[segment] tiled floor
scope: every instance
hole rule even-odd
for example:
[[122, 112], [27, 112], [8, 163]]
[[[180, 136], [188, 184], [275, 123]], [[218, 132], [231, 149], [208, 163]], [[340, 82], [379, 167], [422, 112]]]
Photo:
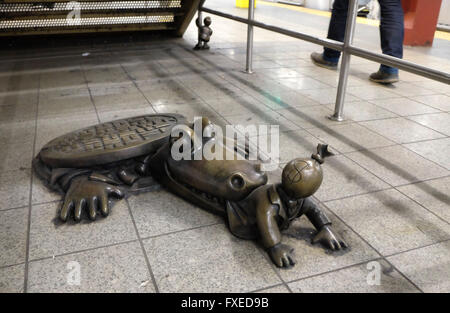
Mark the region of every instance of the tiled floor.
[[[326, 116], [332, 113], [338, 73], [313, 66], [309, 60], [309, 52], [319, 49], [314, 45], [259, 30], [255, 34], [255, 75], [242, 74], [245, 57], [245, 26], [213, 17], [214, 34], [210, 51], [194, 52], [195, 29], [191, 26], [183, 39], [154, 40], [88, 46], [74, 45], [71, 49], [53, 48], [3, 53], [0, 62], [0, 260], [0, 292], [190, 292], [413, 292], [450, 292], [450, 129], [450, 86], [405, 73], [402, 83], [388, 87], [371, 83], [365, 78], [377, 65], [359, 58], [354, 58], [345, 106], [346, 122], [331, 122]], [[324, 163], [324, 182], [316, 197], [350, 247], [347, 251], [332, 254], [309, 243], [313, 227], [303, 218], [293, 224], [283, 238], [295, 248], [297, 264], [292, 270], [276, 269], [257, 243], [239, 240], [230, 234], [222, 219], [193, 206], [160, 188], [116, 203], [109, 217], [93, 223], [88, 222], [60, 224], [54, 219], [62, 197], [45, 188], [31, 172], [31, 159], [48, 140], [78, 128], [119, 118], [154, 112], [178, 112], [190, 117], [203, 115], [220, 124], [265, 123], [280, 125], [281, 166], [294, 157], [309, 156], [318, 142], [329, 142], [335, 155]], [[405, 55], [411, 60], [427, 64], [450, 63], [439, 54], [443, 46], [448, 48], [448, 42], [438, 40], [427, 53], [419, 49], [406, 48]], [[70, 282], [74, 261], [80, 266], [80, 285]], [[356, 41], [366, 47], [373, 45], [360, 39]], [[260, 8], [260, 19], [270, 20]], [[280, 170], [270, 175], [279, 180]], [[242, 15], [247, 12], [231, 9]]]

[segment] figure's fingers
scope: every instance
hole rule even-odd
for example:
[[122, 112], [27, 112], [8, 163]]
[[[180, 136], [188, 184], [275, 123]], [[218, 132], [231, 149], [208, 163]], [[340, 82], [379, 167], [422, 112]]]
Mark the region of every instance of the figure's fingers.
[[333, 240], [329, 240], [329, 246], [331, 250], [336, 250], [334, 243], [334, 241]]
[[86, 202], [85, 199], [79, 199], [81, 200], [76, 200], [75, 203], [74, 217], [75, 221], [80, 221], [81, 219], [82, 210], [85, 205]]
[[283, 256], [282, 259], [283, 267], [289, 267], [290, 265], [289, 261], [287, 257], [288, 256]]
[[106, 194], [104, 194], [100, 197], [99, 201], [99, 205], [101, 214], [105, 217], [109, 214], [108, 202], [108, 198]]
[[275, 257], [271, 256], [271, 258], [274, 263], [277, 267], [283, 267], [283, 265], [281, 257]]
[[342, 248], [338, 240], [334, 239], [333, 240], [336, 250], [341, 250]]
[[289, 262], [291, 266], [293, 266], [297, 263], [289, 256], [287, 256]]
[[343, 249], [349, 248], [348, 247], [347, 243], [343, 240], [342, 239], [339, 241]]
[[73, 201], [70, 199], [66, 199], [61, 209], [60, 215], [60, 219], [64, 222], [66, 222], [70, 213], [70, 212], [73, 207]]
[[110, 186], [112, 187], [108, 187], [107, 190], [108, 195], [113, 196], [118, 199], [122, 199], [124, 197], [124, 193], [123, 192], [120, 188], [115, 186]]
[[89, 217], [91, 220], [95, 220], [96, 219], [97, 211], [96, 213], [97, 205], [97, 199], [95, 197], [88, 199], [89, 216]]

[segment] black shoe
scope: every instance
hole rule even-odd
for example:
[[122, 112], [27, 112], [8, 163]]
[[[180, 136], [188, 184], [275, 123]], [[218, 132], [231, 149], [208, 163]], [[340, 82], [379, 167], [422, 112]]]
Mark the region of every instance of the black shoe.
[[314, 64], [318, 66], [332, 70], [336, 70], [337, 68], [338, 63], [327, 61], [323, 59], [323, 54], [321, 53], [314, 52], [311, 54], [311, 58]]
[[387, 73], [380, 70], [376, 72], [371, 74], [369, 78], [370, 80], [378, 83], [387, 84], [394, 83], [399, 81], [399, 78], [398, 73]]

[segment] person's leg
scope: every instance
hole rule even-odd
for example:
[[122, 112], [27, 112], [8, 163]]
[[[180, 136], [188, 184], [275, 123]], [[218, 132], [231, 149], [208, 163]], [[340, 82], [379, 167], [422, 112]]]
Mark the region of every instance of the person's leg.
[[[327, 38], [342, 42], [344, 41], [346, 22], [348, 10], [348, 0], [335, 0], [333, 4], [331, 20], [330, 20]], [[324, 48], [323, 58], [327, 61], [336, 63], [339, 61], [340, 53], [339, 51], [328, 48]]]
[[[380, 25], [381, 46], [383, 54], [393, 56], [399, 58], [403, 58], [403, 48], [404, 26], [404, 15], [400, 0], [379, 0], [381, 14]], [[398, 69], [381, 64], [380, 71], [391, 74], [398, 74]]]

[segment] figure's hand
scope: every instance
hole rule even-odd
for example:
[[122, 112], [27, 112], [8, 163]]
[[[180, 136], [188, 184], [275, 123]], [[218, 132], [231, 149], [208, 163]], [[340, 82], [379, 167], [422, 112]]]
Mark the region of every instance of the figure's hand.
[[108, 198], [109, 196], [113, 196], [119, 199], [123, 198], [123, 193], [121, 189], [110, 184], [98, 181], [91, 181], [87, 176], [82, 176], [74, 179], [71, 183], [71, 185], [66, 194], [65, 199], [60, 214], [60, 219], [65, 222], [68, 218], [72, 210], [74, 210], [74, 221], [81, 221], [81, 214], [83, 209], [88, 209], [89, 217], [91, 220], [95, 220], [97, 213], [97, 207], [103, 216], [109, 215]]
[[344, 240], [339, 237], [336, 233], [334, 233], [329, 225], [326, 225], [322, 227], [322, 228], [315, 236], [312, 242], [313, 244], [318, 243], [318, 242], [322, 244], [326, 247], [332, 250], [339, 250], [347, 248], [347, 245]]
[[292, 257], [293, 248], [290, 247], [286, 245], [282, 244], [279, 243], [269, 249], [269, 254], [273, 262], [279, 267], [283, 267], [287, 268], [292, 266], [296, 264], [295, 263]]

